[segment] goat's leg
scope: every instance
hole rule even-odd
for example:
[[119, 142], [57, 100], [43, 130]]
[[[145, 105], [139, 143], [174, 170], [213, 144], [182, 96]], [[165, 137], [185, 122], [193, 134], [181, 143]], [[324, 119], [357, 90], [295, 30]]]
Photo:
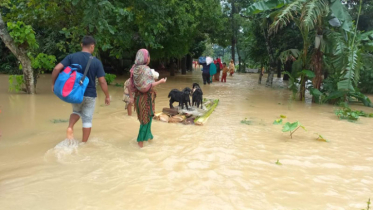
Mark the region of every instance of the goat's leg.
[[173, 106], [173, 102], [175, 102], [171, 99], [173, 98], [170, 99], [170, 103], [169, 106], [170, 104], [170, 109], [171, 109], [175, 108]]

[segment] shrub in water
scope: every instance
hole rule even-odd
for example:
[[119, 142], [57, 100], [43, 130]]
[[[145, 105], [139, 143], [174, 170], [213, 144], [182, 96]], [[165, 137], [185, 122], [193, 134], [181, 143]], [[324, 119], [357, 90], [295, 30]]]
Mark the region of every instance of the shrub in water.
[[111, 74], [105, 74], [105, 78], [108, 85], [109, 85], [115, 80], [116, 76], [117, 75]]

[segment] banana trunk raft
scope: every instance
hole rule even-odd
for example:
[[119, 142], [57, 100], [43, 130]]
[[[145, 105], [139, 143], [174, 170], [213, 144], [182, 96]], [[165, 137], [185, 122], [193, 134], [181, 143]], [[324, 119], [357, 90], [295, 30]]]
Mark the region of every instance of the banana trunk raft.
[[203, 102], [203, 108], [190, 107], [189, 110], [185, 109], [180, 109], [176, 108], [172, 109], [168, 108], [163, 108], [162, 112], [159, 112], [154, 115], [154, 119], [160, 121], [170, 123], [182, 123], [186, 125], [191, 124], [200, 125], [204, 125], [217, 106], [220, 100], [216, 99], [204, 99]]

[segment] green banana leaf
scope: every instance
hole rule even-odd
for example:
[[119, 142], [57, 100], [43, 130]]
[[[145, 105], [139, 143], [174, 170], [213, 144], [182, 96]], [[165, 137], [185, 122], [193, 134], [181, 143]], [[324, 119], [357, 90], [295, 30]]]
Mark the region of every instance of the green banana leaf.
[[212, 105], [211, 105], [209, 109], [203, 116], [197, 117], [194, 121], [195, 124], [198, 125], [202, 125], [207, 122], [207, 121], [209, 117], [215, 109], [217, 106], [219, 102], [218, 98], [217, 100], [214, 100]]

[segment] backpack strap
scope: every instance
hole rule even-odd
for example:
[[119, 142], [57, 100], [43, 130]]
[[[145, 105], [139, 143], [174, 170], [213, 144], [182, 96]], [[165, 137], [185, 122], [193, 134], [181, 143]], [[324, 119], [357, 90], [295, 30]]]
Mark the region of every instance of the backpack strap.
[[81, 85], [82, 85], [85, 79], [90, 66], [93, 59], [93, 56], [91, 56], [90, 55], [89, 60], [85, 69], [84, 74], [79, 83]]

